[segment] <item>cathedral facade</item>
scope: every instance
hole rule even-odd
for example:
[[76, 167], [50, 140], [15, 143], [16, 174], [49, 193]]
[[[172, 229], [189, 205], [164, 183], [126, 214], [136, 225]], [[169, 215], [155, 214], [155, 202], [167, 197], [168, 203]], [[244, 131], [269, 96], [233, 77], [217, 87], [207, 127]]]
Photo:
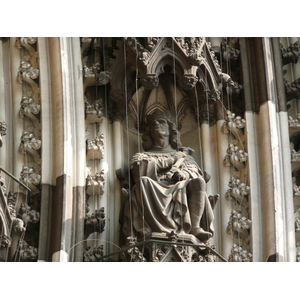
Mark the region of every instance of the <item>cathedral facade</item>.
[[[299, 38], [253, 37], [246, 38], [202, 37], [84, 37], [80, 38], [54, 37], [0, 38], [0, 262], [101, 262], [105, 261], [158, 262], [293, 262], [300, 261], [300, 120], [300, 85]], [[155, 132], [155, 118], [167, 129], [158, 138]]]

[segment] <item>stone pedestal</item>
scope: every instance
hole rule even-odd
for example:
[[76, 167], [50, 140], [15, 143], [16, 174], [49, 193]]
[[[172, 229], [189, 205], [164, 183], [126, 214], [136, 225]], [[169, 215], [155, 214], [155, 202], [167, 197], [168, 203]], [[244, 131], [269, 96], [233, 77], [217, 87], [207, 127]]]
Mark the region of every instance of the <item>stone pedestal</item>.
[[[154, 232], [138, 239], [134, 237], [128, 237], [126, 247], [132, 246], [121, 257], [121, 261], [142, 262], [214, 262], [219, 260], [215, 254], [194, 236], [189, 234], [177, 234], [173, 232], [169, 233], [158, 233]], [[210, 246], [212, 250], [214, 246]]]

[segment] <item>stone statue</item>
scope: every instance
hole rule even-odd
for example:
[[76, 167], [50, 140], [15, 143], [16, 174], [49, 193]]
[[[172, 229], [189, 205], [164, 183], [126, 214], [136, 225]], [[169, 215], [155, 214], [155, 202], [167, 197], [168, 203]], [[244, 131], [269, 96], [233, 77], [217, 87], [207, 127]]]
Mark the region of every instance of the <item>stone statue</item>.
[[146, 152], [136, 153], [132, 158], [130, 162], [131, 173], [134, 183], [132, 190], [127, 193], [129, 199], [125, 204], [123, 224], [123, 231], [126, 236], [136, 236], [141, 237], [153, 232], [160, 233], [164, 233], [189, 234], [193, 235], [203, 242], [207, 242], [213, 235], [213, 214], [212, 207], [206, 193], [206, 182], [204, 178], [204, 174], [190, 154], [193, 149], [182, 147], [180, 140], [180, 134], [175, 125], [173, 118], [168, 111], [161, 112], [157, 110], [152, 115], [147, 116], [147, 129], [143, 136], [143, 147]]

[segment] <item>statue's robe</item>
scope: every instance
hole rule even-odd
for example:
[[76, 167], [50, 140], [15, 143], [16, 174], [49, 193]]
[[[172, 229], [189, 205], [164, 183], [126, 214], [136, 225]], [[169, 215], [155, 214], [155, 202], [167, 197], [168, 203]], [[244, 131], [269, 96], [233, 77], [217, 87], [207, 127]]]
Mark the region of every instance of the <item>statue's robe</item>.
[[[147, 152], [135, 154], [130, 163], [131, 173], [135, 184], [132, 189], [129, 195], [129, 199], [125, 205], [123, 220], [123, 231], [126, 236], [131, 236], [145, 234], [152, 232], [167, 233], [174, 231], [180, 234], [188, 234], [192, 228], [187, 189], [188, 184], [195, 178], [202, 178], [205, 187], [206, 186], [203, 175], [203, 173], [193, 158], [189, 154], [184, 158], [180, 164], [178, 169], [184, 173], [187, 179], [176, 182], [171, 179], [172, 173], [171, 168], [176, 161], [173, 157], [179, 153], [179, 151], [175, 151], [168, 153]], [[200, 222], [200, 227], [213, 235], [213, 212], [205, 190], [197, 192], [205, 206]]]

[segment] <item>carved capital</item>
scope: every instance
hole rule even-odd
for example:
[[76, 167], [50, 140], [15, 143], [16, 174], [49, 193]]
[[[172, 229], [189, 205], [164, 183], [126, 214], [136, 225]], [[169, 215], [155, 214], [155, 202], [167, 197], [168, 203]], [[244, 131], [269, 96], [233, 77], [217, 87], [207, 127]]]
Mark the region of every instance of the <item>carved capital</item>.
[[198, 77], [192, 74], [185, 74], [182, 78], [179, 84], [182, 89], [189, 90], [193, 89], [198, 81]]
[[105, 183], [104, 170], [100, 170], [102, 171], [96, 173], [95, 176], [88, 175], [86, 181], [86, 191], [87, 195], [91, 196], [96, 195], [103, 195], [104, 193], [104, 185]]
[[104, 135], [102, 134], [98, 137], [97, 137], [93, 140], [87, 140], [86, 144], [87, 148], [87, 160], [94, 159], [102, 159], [104, 156]]
[[141, 83], [145, 88], [146, 89], [150, 90], [155, 88], [158, 87], [159, 83], [159, 79], [156, 74], [147, 74], [139, 79]]

